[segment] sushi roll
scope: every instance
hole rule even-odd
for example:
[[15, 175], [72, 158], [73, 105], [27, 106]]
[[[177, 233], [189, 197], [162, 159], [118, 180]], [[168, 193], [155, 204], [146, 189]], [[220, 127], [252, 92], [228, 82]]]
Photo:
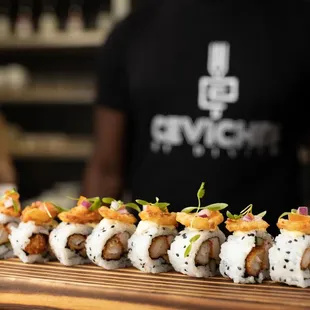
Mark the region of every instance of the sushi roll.
[[[307, 207], [301, 207], [296, 210], [294, 209], [289, 212], [283, 213], [278, 220], [277, 225], [280, 230], [280, 234], [276, 237], [274, 246], [270, 249], [269, 254], [270, 264], [271, 268], [270, 273], [271, 279], [276, 282], [285, 283], [288, 285], [305, 288], [310, 286], [310, 218]], [[283, 219], [286, 215], [289, 219]]]
[[14, 189], [10, 190], [7, 190], [1, 198], [0, 203], [0, 259], [6, 259], [10, 258], [14, 256], [13, 250], [11, 244], [9, 240], [9, 236], [11, 232], [12, 227], [17, 227], [20, 221], [21, 210], [21, 206], [19, 200], [19, 196], [18, 192]]
[[99, 197], [93, 198], [87, 198], [82, 196], [78, 199], [77, 206], [68, 211], [59, 213], [58, 217], [62, 222], [50, 233], [49, 241], [51, 248], [57, 258], [61, 264], [68, 266], [90, 263], [89, 259], [88, 259], [85, 246], [87, 237], [89, 236], [95, 226], [99, 223], [102, 218], [98, 211], [101, 206], [101, 201]]
[[217, 226], [224, 221], [224, 218], [220, 211], [229, 205], [222, 203], [213, 204], [205, 207], [201, 207], [201, 200], [204, 196], [205, 192], [203, 182], [197, 194], [198, 200], [198, 206], [186, 208], [179, 212], [177, 214], [176, 220], [185, 227], [175, 238], [168, 253], [170, 262], [175, 270], [183, 274], [193, 277], [205, 278], [218, 275], [219, 256], [221, 244], [225, 241], [225, 235]]
[[266, 231], [269, 225], [263, 218], [266, 213], [266, 211], [254, 216], [252, 210], [253, 206], [251, 204], [238, 215], [232, 215], [228, 210], [227, 213], [228, 218], [225, 223], [228, 231], [234, 233], [228, 237], [226, 242], [222, 245], [220, 255], [221, 260], [220, 267], [220, 271], [223, 276], [231, 279], [236, 283], [260, 283], [265, 279], [269, 279], [269, 265], [268, 252], [273, 244], [273, 237]]
[[128, 257], [128, 240], [136, 230], [136, 226], [134, 225], [137, 221], [134, 215], [128, 212], [127, 208], [131, 208], [140, 211], [139, 206], [134, 203], [125, 204], [121, 201], [117, 201], [111, 198], [103, 198], [103, 202], [106, 204], [110, 204], [110, 207], [103, 206], [98, 211], [103, 218], [88, 237], [86, 243], [86, 249], [88, 257], [93, 263], [105, 269], [116, 269], [131, 266], [131, 263]]
[[48, 238], [50, 232], [58, 223], [54, 220], [59, 212], [59, 208], [50, 202], [45, 202], [37, 201], [26, 207], [22, 212], [20, 224], [16, 228], [12, 227], [9, 237], [15, 255], [24, 263], [47, 262], [53, 257], [49, 247]]
[[169, 203], [161, 203], [157, 197], [155, 203], [151, 203], [141, 200], [137, 200], [135, 201], [143, 206], [143, 211], [139, 212], [140, 221], [135, 232], [128, 241], [128, 256], [134, 267], [145, 273], [158, 273], [167, 272], [173, 269], [169, 261], [167, 253], [174, 238], [177, 233], [176, 213], [170, 213], [168, 209]]

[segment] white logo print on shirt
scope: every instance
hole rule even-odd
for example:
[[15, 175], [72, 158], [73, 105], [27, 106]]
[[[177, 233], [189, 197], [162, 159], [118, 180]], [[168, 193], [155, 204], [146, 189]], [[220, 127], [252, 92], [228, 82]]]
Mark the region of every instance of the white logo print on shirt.
[[151, 134], [152, 138], [151, 149], [154, 153], [160, 151], [168, 155], [174, 147], [179, 147], [188, 143], [192, 148], [192, 153], [194, 157], [201, 157], [205, 155], [208, 150], [213, 158], [217, 158], [221, 155], [221, 151], [225, 151], [230, 158], [236, 158], [241, 151], [245, 156], [250, 156], [254, 150], [260, 155], [267, 151], [272, 156], [276, 156], [278, 152], [278, 146], [280, 138], [280, 129], [278, 125], [268, 121], [251, 121], [247, 123], [245, 120], [222, 119], [224, 111], [228, 108], [230, 103], [236, 103], [239, 97], [239, 78], [227, 76], [229, 70], [230, 52], [230, 45], [226, 42], [212, 42], [209, 46], [208, 64], [207, 69], [210, 75], [201, 77], [198, 83], [198, 107], [202, 110], [210, 111], [210, 117], [200, 117], [195, 120], [188, 116], [174, 115], [155, 115], [151, 122]]
[[217, 42], [209, 44], [209, 53], [207, 69], [210, 75], [211, 76], [204, 76], [200, 78], [199, 82], [198, 105], [201, 110], [210, 110], [210, 117], [214, 120], [222, 119], [223, 111], [227, 109], [227, 103], [233, 103], [237, 101], [239, 96], [239, 80], [235, 77], [226, 77], [229, 70], [229, 57], [230, 47], [228, 43], [224, 42]]

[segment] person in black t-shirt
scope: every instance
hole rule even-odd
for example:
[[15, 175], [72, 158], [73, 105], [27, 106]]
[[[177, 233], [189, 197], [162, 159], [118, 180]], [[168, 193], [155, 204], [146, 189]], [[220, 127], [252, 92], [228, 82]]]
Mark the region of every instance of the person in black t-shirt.
[[156, 196], [171, 203], [171, 209], [176, 211], [195, 203], [196, 192], [201, 182], [206, 181], [206, 202], [228, 202], [232, 211], [237, 212], [253, 202], [256, 212], [268, 210], [267, 220], [274, 222], [281, 212], [297, 207], [301, 203], [298, 180], [299, 167], [296, 155], [297, 146], [307, 134], [306, 107], [308, 103], [309, 80], [308, 9], [309, 4], [304, 1], [186, 0], [162, 0], [150, 4], [132, 14], [115, 28], [101, 49], [98, 70], [98, 97], [95, 111], [96, 141], [94, 153], [87, 168], [85, 179], [84, 194], [90, 196], [94, 195], [119, 197], [125, 189], [129, 189], [133, 197], [153, 201]]

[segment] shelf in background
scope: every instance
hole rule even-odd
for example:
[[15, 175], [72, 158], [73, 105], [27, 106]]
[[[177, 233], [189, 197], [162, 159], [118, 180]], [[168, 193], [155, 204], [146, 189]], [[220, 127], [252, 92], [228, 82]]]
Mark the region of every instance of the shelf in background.
[[10, 147], [10, 151], [14, 159], [32, 159], [41, 158], [54, 160], [65, 159], [87, 160], [91, 154], [93, 146], [92, 138], [84, 137], [75, 137], [59, 134], [22, 134], [16, 139], [11, 139]]
[[107, 31], [86, 31], [80, 34], [69, 34], [65, 32], [60, 32], [54, 35], [48, 36], [43, 36], [36, 34], [31, 37], [22, 39], [14, 36], [4, 39], [0, 39], [0, 50], [25, 49], [50, 49], [73, 48], [88, 48], [99, 47], [104, 41], [108, 33]]
[[59, 85], [36, 85], [20, 90], [0, 90], [0, 102], [5, 104], [6, 103], [12, 104], [29, 103], [39, 104], [50, 103], [60, 104], [64, 103], [81, 104], [92, 104], [95, 94], [94, 90], [92, 86], [87, 87], [78, 85], [73, 86]]

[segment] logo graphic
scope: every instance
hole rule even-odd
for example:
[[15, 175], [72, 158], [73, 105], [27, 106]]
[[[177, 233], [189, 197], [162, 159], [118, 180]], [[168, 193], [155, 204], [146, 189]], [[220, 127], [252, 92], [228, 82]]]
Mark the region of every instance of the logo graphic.
[[227, 77], [229, 69], [230, 53], [230, 45], [226, 42], [212, 42], [209, 46], [207, 69], [210, 76], [204, 76], [200, 78], [199, 83], [198, 105], [201, 110], [209, 110], [211, 119], [216, 120], [221, 119], [225, 110], [227, 109], [227, 103], [233, 103], [237, 101], [239, 97], [239, 80], [235, 77]]
[[225, 154], [233, 160], [242, 154], [246, 157], [251, 157], [254, 152], [259, 156], [277, 156], [279, 151], [279, 145], [281, 137], [281, 129], [279, 125], [268, 120], [250, 120], [223, 118], [223, 114], [230, 104], [237, 102], [239, 95], [239, 78], [228, 76], [230, 61], [230, 45], [226, 42], [210, 42], [208, 53], [207, 70], [210, 76], [204, 76], [199, 79], [198, 90], [198, 107], [204, 111], [209, 111], [209, 116], [203, 116], [193, 119], [187, 115], [154, 115], [150, 125], [150, 131], [152, 139], [150, 146], [151, 151], [155, 153], [161, 152], [168, 155], [172, 152], [174, 148], [181, 147], [185, 145], [191, 146], [193, 158], [198, 158], [202, 157], [206, 154], [215, 159]]

